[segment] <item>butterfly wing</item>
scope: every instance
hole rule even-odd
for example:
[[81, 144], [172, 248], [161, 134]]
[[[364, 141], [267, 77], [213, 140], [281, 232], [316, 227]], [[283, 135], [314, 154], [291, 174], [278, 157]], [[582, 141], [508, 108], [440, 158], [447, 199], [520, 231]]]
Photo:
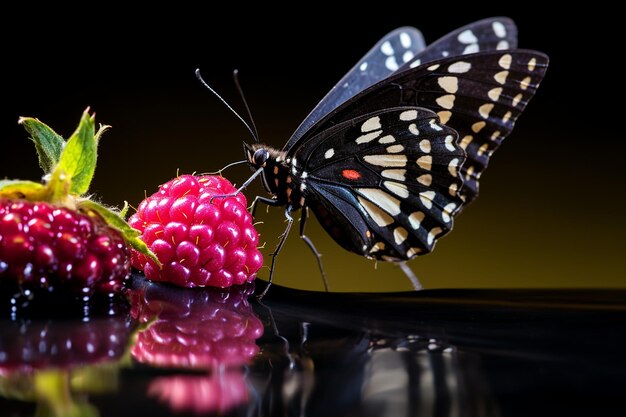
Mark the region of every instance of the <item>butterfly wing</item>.
[[486, 51], [457, 57], [449, 57], [430, 62], [394, 75], [374, 85], [356, 96], [329, 114], [314, 126], [298, 142], [291, 144], [294, 149], [304, 145], [314, 136], [336, 125], [359, 117], [363, 114], [400, 106], [417, 106], [436, 111], [442, 123], [452, 128], [458, 133], [459, 145], [467, 152], [467, 160], [460, 170], [465, 182], [461, 194], [468, 204], [478, 194], [478, 179], [488, 164], [490, 157], [512, 130], [515, 122], [535, 93], [545, 73], [548, 63], [548, 57], [540, 52], [525, 50]]
[[388, 77], [401, 66], [408, 62], [425, 48], [425, 43], [421, 32], [415, 28], [409, 27], [401, 27], [387, 34], [367, 53], [357, 63], [329, 92], [319, 103], [304, 120], [292, 136], [290, 142], [298, 140], [306, 131], [323, 117], [352, 97], [374, 84]]
[[463, 203], [457, 192], [463, 184], [457, 172], [464, 159], [464, 151], [456, 145], [457, 138], [454, 130], [438, 123], [436, 113], [417, 107], [401, 107], [381, 110], [351, 119], [323, 132], [297, 149], [293, 155], [302, 171], [298, 176], [302, 181], [301, 188], [309, 205], [329, 234], [344, 248], [365, 256], [387, 260], [404, 260], [432, 251], [437, 238], [443, 236], [452, 228], [453, 218]]
[[493, 17], [474, 22], [449, 33], [431, 44], [425, 49], [416, 55], [409, 61], [404, 63], [396, 72], [401, 72], [428, 62], [442, 58], [469, 54], [483, 51], [513, 49], [517, 49], [517, 27], [511, 19], [504, 17]]

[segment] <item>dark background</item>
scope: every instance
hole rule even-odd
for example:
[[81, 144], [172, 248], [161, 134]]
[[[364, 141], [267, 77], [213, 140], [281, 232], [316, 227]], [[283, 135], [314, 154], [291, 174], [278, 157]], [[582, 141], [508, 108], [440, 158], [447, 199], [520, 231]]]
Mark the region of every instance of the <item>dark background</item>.
[[[87, 105], [97, 112], [97, 121], [114, 126], [101, 142], [98, 168], [91, 190], [107, 204], [120, 205], [127, 199], [133, 206], [160, 184], [181, 173], [214, 171], [243, 157], [241, 142], [251, 140], [243, 126], [194, 78], [194, 69], [200, 67], [207, 81], [238, 109], [243, 109], [231, 79], [231, 71], [237, 67], [263, 141], [280, 148], [314, 105], [379, 38], [399, 25], [418, 26], [429, 43], [457, 27], [485, 17], [504, 14], [517, 20], [521, 47], [542, 50], [551, 56], [551, 66], [540, 90], [482, 178], [480, 198], [457, 219], [455, 231], [441, 241], [434, 253], [409, 263], [427, 287], [626, 287], [623, 258], [626, 251], [625, 238], [623, 154], [625, 149], [621, 115], [624, 74], [617, 60], [619, 26], [606, 18], [612, 13], [592, 4], [579, 15], [541, 12], [537, 4], [515, 3], [499, 9], [484, 8], [449, 16], [452, 5], [385, 2], [379, 10], [361, 4], [348, 13], [307, 3], [300, 4], [302, 16], [268, 6], [261, 12], [237, 4], [234, 12], [203, 11], [192, 7], [149, 8], [135, 14], [127, 10], [75, 11], [63, 18], [52, 18], [52, 10], [26, 10], [17, 14], [4, 11], [0, 42], [3, 65], [3, 109], [0, 113], [0, 177], [38, 179], [40, 175], [34, 150], [24, 131], [16, 123], [19, 116], [37, 116], [67, 138]], [[410, 288], [402, 273], [392, 265], [374, 263], [343, 251], [312, 221], [308, 230], [323, 255], [333, 290], [393, 290]], [[314, 258], [295, 232], [281, 255], [276, 276], [277, 283], [303, 288], [322, 289]], [[270, 209], [268, 214], [260, 213], [262, 241], [267, 241], [266, 256], [282, 231], [282, 209]], [[235, 183], [242, 183], [249, 174], [248, 168], [237, 167], [224, 174]], [[258, 182], [246, 192], [249, 199], [263, 190]], [[290, 17], [266, 17], [285, 12]]]

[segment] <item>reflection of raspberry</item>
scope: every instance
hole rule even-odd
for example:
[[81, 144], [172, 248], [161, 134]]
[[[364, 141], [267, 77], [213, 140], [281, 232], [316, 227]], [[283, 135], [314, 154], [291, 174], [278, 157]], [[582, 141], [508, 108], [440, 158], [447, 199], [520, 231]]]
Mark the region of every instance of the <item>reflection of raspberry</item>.
[[246, 298], [253, 292], [253, 285], [223, 289], [212, 288], [202, 289], [182, 289], [167, 287], [153, 283], [145, 284], [132, 292], [131, 297], [134, 316], [141, 322], [153, 322], [147, 329], [139, 333], [131, 352], [135, 359], [141, 362], [164, 367], [214, 369], [218, 367], [243, 365], [251, 358], [257, 354], [259, 349], [255, 342], [263, 333], [263, 325], [255, 315]]
[[171, 409], [177, 412], [190, 411], [200, 414], [215, 412], [222, 413], [226, 412], [238, 405], [247, 402], [249, 395], [243, 374], [241, 370], [229, 370], [224, 372], [215, 372], [210, 375], [191, 376], [187, 375], [179, 375], [157, 378], [150, 385], [148, 391], [149, 395], [157, 396], [161, 401], [169, 403]]
[[56, 368], [64, 369], [73, 367], [112, 361], [122, 356], [125, 351], [134, 326], [130, 320], [123, 316], [92, 318], [88, 322], [84, 322], [79, 319], [69, 320], [31, 320], [23, 322], [0, 320], [0, 375], [12, 374], [16, 372], [29, 372], [41, 369]]
[[164, 281], [187, 287], [205, 286], [226, 287], [254, 280], [263, 262], [261, 253], [257, 248], [259, 237], [252, 223], [252, 218], [246, 208], [247, 204], [245, 196], [239, 192], [236, 197], [211, 199], [216, 196], [234, 193], [236, 189], [227, 179], [217, 176], [201, 176], [183, 175], [160, 186], [159, 191], [141, 202], [136, 213], [129, 220], [130, 225], [142, 233], [141, 238], [163, 263], [161, 270], [153, 261], [138, 253], [133, 254], [132, 265], [145, 273], [146, 277], [154, 281]]

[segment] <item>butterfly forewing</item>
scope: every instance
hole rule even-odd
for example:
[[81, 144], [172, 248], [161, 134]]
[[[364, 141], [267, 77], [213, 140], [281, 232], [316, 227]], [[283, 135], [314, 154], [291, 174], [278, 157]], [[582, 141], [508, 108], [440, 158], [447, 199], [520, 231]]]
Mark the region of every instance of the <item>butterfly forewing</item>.
[[449, 33], [431, 44], [412, 59], [401, 66], [396, 72], [401, 72], [441, 58], [463, 55], [485, 51], [496, 50], [517, 49], [517, 29], [515, 24], [511, 19], [504, 17], [495, 17], [477, 21]]
[[357, 63], [329, 92], [319, 103], [304, 120], [293, 135], [290, 141], [297, 141], [306, 131], [323, 117], [354, 96], [372, 85], [388, 77], [395, 71], [425, 49], [425, 42], [420, 31], [411, 27], [401, 27], [387, 34], [367, 53]]
[[347, 249], [366, 256], [387, 260], [405, 260], [431, 251], [437, 238], [447, 233], [462, 202], [457, 193], [463, 182], [459, 179], [459, 169], [464, 159], [464, 152], [456, 144], [457, 139], [455, 131], [438, 123], [436, 114], [423, 108], [405, 107], [381, 110], [350, 120], [325, 131], [298, 147], [293, 154], [302, 170], [300, 174], [308, 203], [324, 227], [335, 240]]
[[442, 122], [458, 132], [460, 146], [466, 150], [467, 160], [460, 170], [466, 180], [461, 195], [469, 202], [475, 198], [478, 188], [478, 178], [487, 165], [490, 156], [512, 129], [515, 121], [534, 94], [547, 69], [548, 58], [539, 52], [523, 50], [486, 52], [437, 60], [392, 76], [369, 88], [330, 114], [311, 129], [303, 141], [335, 125], [358, 117], [364, 113], [400, 106], [420, 106], [436, 111]]

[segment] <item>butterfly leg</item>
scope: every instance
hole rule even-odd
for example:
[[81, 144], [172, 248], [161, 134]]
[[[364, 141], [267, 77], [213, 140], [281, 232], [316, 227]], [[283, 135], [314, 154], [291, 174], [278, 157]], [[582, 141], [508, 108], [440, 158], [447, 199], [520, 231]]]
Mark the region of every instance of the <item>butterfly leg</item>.
[[269, 289], [272, 283], [273, 276], [275, 265], [276, 259], [280, 252], [289, 234], [291, 227], [293, 223], [293, 219], [291, 215], [292, 206], [288, 206], [285, 211], [285, 216], [287, 220], [287, 225], [283, 233], [280, 237], [280, 239], [274, 251], [270, 256], [272, 256], [272, 259], [270, 267], [270, 271], [269, 275], [268, 284], [258, 298], [261, 299], [263, 298]]
[[318, 265], [323, 281], [326, 293], [329, 291], [329, 287], [328, 283], [321, 258], [321, 254], [317, 250], [310, 238], [304, 234], [306, 222], [308, 218], [308, 207], [304, 206], [302, 209], [302, 214], [300, 220], [300, 237], [307, 245], [313, 253], [317, 260]]
[[250, 212], [254, 219], [256, 211], [256, 210], [258, 203], [263, 203], [269, 206], [280, 206], [281, 204], [276, 200], [275, 199], [258, 196], [256, 196], [254, 200], [249, 209]]
[[413, 286], [414, 290], [418, 291], [423, 289], [422, 285], [417, 277], [411, 269], [406, 263], [407, 262], [403, 261], [398, 263], [399, 266], [406, 275], [409, 280]]

